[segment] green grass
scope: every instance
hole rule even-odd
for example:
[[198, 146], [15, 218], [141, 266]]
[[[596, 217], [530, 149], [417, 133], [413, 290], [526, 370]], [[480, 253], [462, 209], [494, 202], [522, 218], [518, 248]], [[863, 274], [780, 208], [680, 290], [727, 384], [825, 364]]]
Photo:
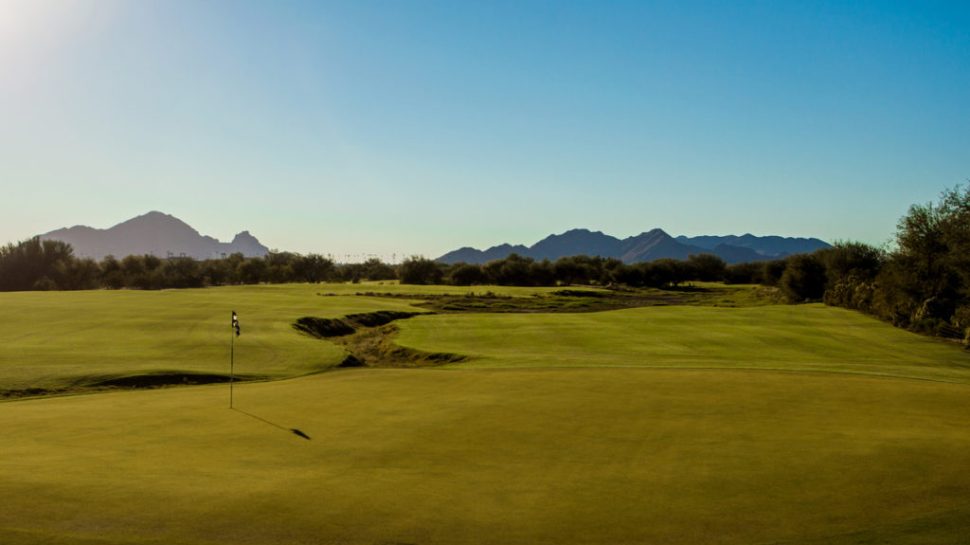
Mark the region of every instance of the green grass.
[[308, 442], [262, 421], [226, 408], [225, 386], [101, 394], [0, 404], [4, 443], [0, 466], [0, 541], [6, 545], [42, 543], [294, 544], [531, 544], [655, 543], [754, 544], [961, 543], [970, 528], [970, 397], [967, 386], [844, 375], [794, 375], [755, 371], [616, 369], [496, 369], [459, 371], [350, 370], [278, 382], [246, 384], [236, 389], [239, 408], [284, 428], [297, 427], [313, 438]]
[[[238, 340], [237, 372], [243, 376], [279, 378], [306, 374], [335, 366], [346, 356], [343, 348], [293, 333], [291, 324], [301, 316], [338, 317], [346, 314], [382, 310], [424, 311], [410, 305], [420, 303], [422, 295], [442, 296], [491, 293], [503, 297], [499, 302], [521, 300], [531, 305], [558, 289], [493, 286], [406, 286], [391, 282], [357, 284], [276, 285], [154, 291], [108, 291], [0, 293], [0, 393], [30, 389], [68, 391], [108, 379], [156, 373], [196, 373], [223, 374], [227, 372], [230, 310], [239, 312], [244, 333]], [[365, 293], [395, 294], [395, 297], [359, 296]], [[724, 293], [745, 293], [744, 288], [731, 288]]]
[[472, 360], [454, 365], [460, 367], [626, 367], [733, 368], [845, 372], [919, 378], [968, 383], [970, 379], [970, 354], [951, 343], [910, 333], [852, 311], [819, 305], [783, 305], [746, 308], [710, 308], [691, 306], [650, 307], [598, 313], [525, 315], [521, 314], [472, 314], [421, 316], [399, 324], [401, 331], [397, 341], [400, 345], [429, 352], [447, 352], [471, 356]]
[[[437, 295], [458, 295], [473, 294], [477, 295], [492, 294], [500, 296], [517, 297], [532, 297], [537, 294], [548, 294], [563, 289], [558, 287], [530, 287], [508, 286], [461, 286], [439, 285], [403, 285], [395, 281], [369, 281], [359, 283], [323, 284], [316, 286], [315, 291], [326, 294], [345, 295], [367, 294], [420, 295], [426, 294]], [[594, 291], [606, 291], [601, 288], [589, 287], [584, 287], [579, 289]]]
[[231, 310], [238, 311], [243, 334], [237, 339], [237, 372], [244, 375], [283, 377], [309, 373], [337, 365], [345, 354], [341, 348], [294, 332], [291, 325], [300, 316], [338, 317], [348, 313], [381, 310], [422, 310], [411, 307], [408, 300], [348, 296], [320, 297], [315, 294], [334, 285], [275, 285], [186, 290], [142, 291], [24, 292], [0, 294], [0, 390], [32, 388], [60, 389], [106, 377], [162, 372], [226, 373], [228, 369]]
[[[666, 306], [580, 314], [465, 314], [422, 316], [398, 322], [400, 343], [420, 350], [471, 355], [468, 361], [437, 369], [355, 369], [236, 386], [237, 411], [229, 410], [225, 384], [0, 402], [0, 544], [13, 545], [415, 544], [580, 545], [604, 544], [823, 545], [966, 543], [970, 524], [970, 355], [954, 345], [908, 333], [850, 311], [810, 305], [737, 308]], [[289, 326], [299, 316], [334, 317], [377, 310], [414, 310], [409, 299], [354, 296], [357, 286], [262, 286], [179, 291], [0, 294], [0, 385], [64, 384], [83, 376], [136, 374], [161, 370], [225, 371], [230, 309], [239, 312], [244, 332], [237, 346], [240, 372], [279, 377], [302, 375], [333, 365], [343, 357], [342, 348], [298, 333]], [[419, 299], [426, 287], [384, 286]], [[297, 427], [313, 439], [303, 440], [288, 431]], [[345, 295], [317, 296], [332, 289]], [[537, 292], [509, 290], [519, 297]]]

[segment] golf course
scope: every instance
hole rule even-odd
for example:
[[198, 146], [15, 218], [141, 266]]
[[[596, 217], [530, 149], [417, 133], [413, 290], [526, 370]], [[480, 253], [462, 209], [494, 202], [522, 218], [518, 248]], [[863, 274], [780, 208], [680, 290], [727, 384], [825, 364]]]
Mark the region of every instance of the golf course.
[[[0, 292], [0, 498], [0, 543], [5, 545], [230, 544], [424, 545], [429, 544], [701, 544], [774, 545], [967, 543], [970, 535], [970, 355], [959, 344], [907, 332], [855, 311], [815, 304], [779, 305], [750, 286], [704, 286], [688, 298], [647, 293], [630, 308], [607, 308], [593, 296], [548, 288], [409, 286], [386, 284], [290, 284], [151, 291]], [[416, 314], [342, 337], [318, 338], [293, 328], [299, 318], [343, 319], [380, 310]], [[378, 358], [347, 366], [348, 355], [372, 338], [412, 357], [447, 353], [453, 359], [424, 358], [418, 366]], [[228, 379], [231, 341], [237, 381], [230, 410]], [[238, 313], [242, 335], [232, 338], [230, 312]]]

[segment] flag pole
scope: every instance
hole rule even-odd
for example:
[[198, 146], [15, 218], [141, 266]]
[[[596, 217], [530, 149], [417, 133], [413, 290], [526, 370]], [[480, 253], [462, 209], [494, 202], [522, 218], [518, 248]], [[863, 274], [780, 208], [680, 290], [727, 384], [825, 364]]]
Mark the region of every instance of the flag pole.
[[[234, 327], [232, 327], [230, 332], [231, 336], [230, 353], [230, 389], [229, 408], [233, 408], [233, 393], [234, 371], [234, 338], [236, 333]], [[235, 325], [236, 314], [233, 310], [233, 326]]]

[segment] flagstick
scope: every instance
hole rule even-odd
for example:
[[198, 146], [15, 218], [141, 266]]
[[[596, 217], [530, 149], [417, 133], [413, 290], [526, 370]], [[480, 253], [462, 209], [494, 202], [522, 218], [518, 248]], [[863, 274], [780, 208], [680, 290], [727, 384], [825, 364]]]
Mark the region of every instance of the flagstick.
[[231, 327], [231, 347], [230, 370], [230, 393], [229, 408], [233, 408], [233, 392], [234, 370], [234, 345], [235, 329]]

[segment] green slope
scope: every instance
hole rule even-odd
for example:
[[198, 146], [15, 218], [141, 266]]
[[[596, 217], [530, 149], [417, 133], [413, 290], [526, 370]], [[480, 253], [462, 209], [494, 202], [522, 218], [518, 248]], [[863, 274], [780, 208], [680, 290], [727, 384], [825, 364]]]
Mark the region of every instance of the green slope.
[[[167, 543], [516, 544], [671, 543], [740, 544], [775, 543], [960, 543], [970, 533], [970, 395], [964, 385], [843, 375], [782, 374], [762, 371], [616, 369], [446, 370], [350, 370], [278, 382], [243, 385], [237, 389], [239, 407], [257, 418], [225, 408], [225, 386], [92, 395], [0, 404], [4, 444], [0, 464], [0, 542], [7, 544]], [[284, 429], [295, 426], [313, 438], [302, 440]]]
[[423, 316], [401, 323], [398, 344], [431, 352], [449, 352], [470, 355], [475, 359], [455, 365], [463, 367], [627, 367], [744, 368], [846, 372], [898, 376], [970, 383], [970, 355], [957, 345], [900, 330], [856, 312], [819, 305], [784, 305], [732, 309], [684, 306], [652, 307], [586, 314], [547, 314], [543, 315], [479, 314]]
[[0, 389], [61, 388], [105, 377], [158, 372], [183, 371], [202, 373], [227, 373], [230, 335], [230, 311], [239, 312], [243, 334], [238, 340], [238, 373], [277, 377], [303, 374], [339, 364], [345, 353], [336, 346], [296, 334], [290, 326], [295, 319], [307, 315], [337, 317], [348, 313], [381, 310], [415, 310], [404, 300], [348, 296], [321, 297], [316, 294], [329, 286], [288, 285], [235, 287], [189, 290], [137, 291], [31, 292], [0, 294]]
[[[237, 411], [227, 409], [226, 385], [0, 402], [0, 498], [0, 543], [6, 545], [205, 544], [614, 544], [961, 544], [970, 533], [970, 391], [967, 354], [957, 346], [914, 335], [848, 311], [813, 305], [748, 308], [657, 307], [584, 314], [426, 315], [399, 322], [401, 343], [421, 350], [468, 354], [474, 358], [441, 370], [360, 369], [236, 386]], [[244, 332], [237, 345], [240, 371], [283, 378], [334, 365], [344, 354], [336, 345], [297, 334], [289, 325], [299, 315], [330, 316], [384, 309], [411, 310], [408, 300], [353, 296], [355, 286], [265, 286], [182, 291], [0, 294], [0, 385], [63, 384], [84, 376], [133, 374], [164, 370], [225, 371], [229, 309], [239, 311]], [[414, 297], [424, 288], [381, 286]], [[300, 428], [311, 440], [296, 437], [289, 428]]]

